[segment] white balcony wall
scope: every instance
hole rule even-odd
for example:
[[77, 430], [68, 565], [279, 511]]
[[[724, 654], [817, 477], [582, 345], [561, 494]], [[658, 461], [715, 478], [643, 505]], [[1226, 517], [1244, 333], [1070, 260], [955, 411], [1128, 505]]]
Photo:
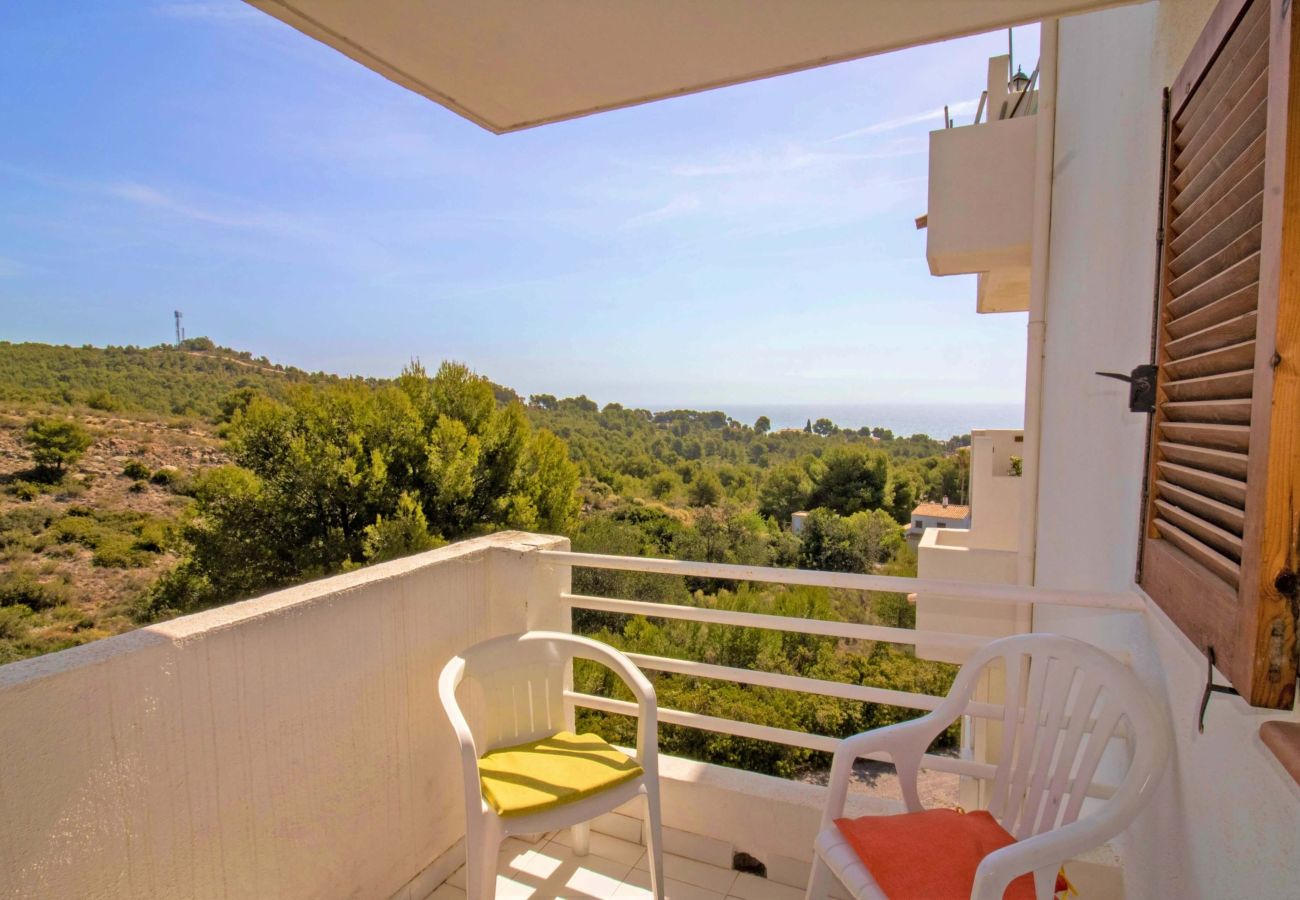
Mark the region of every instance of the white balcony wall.
[[[918, 547], [918, 578], [925, 579], [1001, 584], [1017, 583], [1017, 548], [1022, 478], [1010, 475], [1011, 456], [1019, 456], [1023, 432], [1016, 430], [973, 430], [971, 453], [971, 521], [969, 529], [926, 529]], [[917, 592], [917, 629], [996, 637], [1030, 630], [1029, 609], [999, 602], [961, 600]], [[970, 656], [970, 649], [924, 641], [917, 644], [918, 655], [928, 659], [958, 663]]]
[[[974, 531], [967, 529], [925, 529], [918, 550], [918, 578], [975, 583], [1015, 584], [1017, 571], [1017, 555], [1015, 551], [972, 547]], [[958, 599], [917, 592], [916, 627], [920, 630], [993, 637], [1029, 631], [1030, 619], [1027, 607], [994, 601], [978, 601]], [[970, 648], [928, 640], [917, 640], [916, 653], [923, 658], [954, 663], [964, 662], [973, 652]]]
[[527, 550], [568, 548], [564, 539], [508, 533], [456, 545], [153, 626], [53, 655], [0, 667], [0, 896], [8, 898], [391, 897], [422, 873], [430, 888], [447, 873], [428, 868], [455, 847], [464, 830], [455, 741], [435, 696], [438, 671], [456, 650], [490, 636], [533, 628], [565, 627], [557, 596], [568, 587], [568, 568], [541, 566]]
[[973, 430], [971, 466], [972, 547], [1015, 551], [1018, 546], [1023, 478], [1011, 474], [1014, 457], [1021, 457], [1023, 452], [1023, 431], [1007, 429]]
[[[457, 744], [436, 697], [436, 677], [451, 654], [488, 637], [530, 629], [568, 630], [570, 568], [538, 557], [537, 549], [567, 550], [567, 539], [505, 532], [175, 620], [63, 652], [0, 667], [0, 898], [367, 898], [421, 900], [463, 862], [464, 811]], [[667, 757], [661, 761], [664, 836], [669, 852], [728, 868], [736, 850], [764, 861], [771, 880], [802, 890], [824, 801], [824, 787]], [[639, 841], [638, 803], [619, 816], [603, 816], [596, 829]], [[859, 792], [849, 798], [851, 815], [898, 812], [900, 801]]]
[[1025, 312], [1029, 307], [1030, 285], [1030, 267], [1024, 266], [978, 273], [977, 282], [977, 312], [985, 313]]
[[932, 131], [930, 135], [927, 222], [927, 258], [932, 275], [964, 274], [1029, 267], [1030, 261], [1034, 159], [1036, 140], [1036, 117], [1030, 116]]
[[[1052, 588], [1127, 589], [1134, 581], [1147, 417], [1128, 413], [1126, 387], [1092, 375], [1096, 370], [1125, 371], [1149, 357], [1161, 149], [1161, 89], [1172, 81], [1214, 6], [1214, 0], [1168, 0], [1065, 19], [1061, 24], [1057, 129], [1056, 133], [1037, 534], [1036, 584]], [[1035, 608], [1034, 629], [1073, 634], [1126, 654], [1168, 700], [1175, 727], [1175, 754], [1158, 802], [1120, 839], [1128, 896], [1150, 898], [1290, 897], [1300, 879], [1300, 791], [1260, 743], [1256, 731], [1263, 720], [1295, 716], [1251, 710], [1234, 697], [1212, 698], [1203, 735], [1197, 731], [1196, 714], [1205, 681], [1205, 660], [1153, 606], [1143, 615]]]

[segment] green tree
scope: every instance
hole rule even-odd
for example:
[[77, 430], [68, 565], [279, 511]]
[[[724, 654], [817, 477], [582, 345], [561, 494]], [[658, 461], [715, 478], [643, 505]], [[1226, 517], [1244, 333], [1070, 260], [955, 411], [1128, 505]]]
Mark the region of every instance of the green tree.
[[765, 435], [771, 430], [771, 423], [769, 417], [762, 415], [757, 418], [753, 427], [755, 432], [760, 435]]
[[240, 387], [224, 396], [219, 403], [219, 413], [217, 417], [217, 422], [224, 423], [231, 422], [237, 413], [246, 410], [251, 403], [260, 393], [257, 389], [251, 386], [246, 385]]
[[901, 529], [884, 510], [863, 511], [848, 517], [841, 517], [826, 509], [815, 509], [808, 516], [801, 534], [800, 563], [803, 567], [830, 571], [870, 573], [876, 565], [889, 559], [902, 543]]
[[803, 468], [795, 463], [788, 463], [771, 470], [763, 480], [758, 497], [760, 514], [774, 519], [783, 526], [788, 526], [792, 513], [806, 508], [807, 500], [812, 488], [811, 480]]
[[832, 448], [822, 459], [823, 467], [808, 503], [814, 507], [825, 507], [842, 515], [848, 515], [865, 510], [879, 509], [890, 501], [887, 490], [889, 486], [889, 461], [885, 453], [854, 446]]
[[694, 476], [687, 491], [689, 501], [692, 506], [701, 507], [716, 505], [723, 497], [723, 487], [717, 475], [712, 470], [703, 470]]
[[28, 420], [24, 429], [23, 440], [30, 452], [37, 471], [45, 477], [52, 479], [61, 478], [68, 467], [73, 466], [93, 443], [94, 438], [82, 425], [70, 419], [40, 417]]
[[517, 399], [499, 405], [495, 387], [460, 364], [448, 363], [432, 379], [415, 363], [394, 383], [375, 385], [357, 380], [292, 390], [284, 402], [256, 396], [231, 422], [229, 449], [236, 466], [209, 472], [196, 487], [198, 517], [187, 531], [192, 556], [170, 586], [164, 607], [178, 608], [232, 599], [266, 589], [429, 548], [443, 541], [506, 527], [565, 532], [576, 514], [578, 473], [563, 442], [551, 432], [531, 428]]
[[672, 471], [667, 470], [656, 473], [648, 479], [647, 488], [653, 497], [660, 500], [665, 500], [671, 497], [682, 485], [680, 477]]
[[375, 522], [364, 529], [363, 544], [363, 553], [367, 562], [382, 562], [433, 549], [442, 544], [441, 540], [429, 533], [427, 522], [422, 509], [414, 497], [408, 493], [403, 493], [399, 499], [395, 513], [386, 520], [382, 514], [377, 515]]
[[813, 433], [823, 436], [828, 436], [840, 431], [831, 419], [822, 417], [818, 419], [812, 426]]
[[915, 508], [917, 495], [916, 486], [912, 478], [902, 472], [894, 472], [891, 477], [887, 492], [889, 497], [887, 508], [889, 512], [897, 522], [904, 523], [909, 522], [911, 517], [911, 511]]
[[598, 405], [584, 395], [578, 395], [577, 397], [565, 398], [558, 401], [558, 408], [578, 411], [594, 413], [598, 411]]

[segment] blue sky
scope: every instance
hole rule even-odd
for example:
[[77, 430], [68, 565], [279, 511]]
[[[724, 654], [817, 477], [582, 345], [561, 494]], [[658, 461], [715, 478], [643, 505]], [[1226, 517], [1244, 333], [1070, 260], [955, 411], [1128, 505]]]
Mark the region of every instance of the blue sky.
[[[926, 209], [926, 140], [945, 102], [969, 121], [989, 56], [1006, 51], [1005, 31], [496, 137], [235, 0], [181, 3], [117, 2], [6, 4], [0, 12], [0, 311], [0, 338], [75, 344], [155, 344], [171, 339], [173, 308], [182, 309], [190, 333], [307, 369], [393, 375], [408, 359], [457, 359], [524, 393], [587, 394], [604, 403], [701, 406], [727, 403], [1014, 402], [1023, 394], [1024, 315], [976, 316], [974, 277], [931, 278], [913, 218]], [[1029, 72], [1036, 57], [1036, 28], [1016, 30], [1017, 57]]]

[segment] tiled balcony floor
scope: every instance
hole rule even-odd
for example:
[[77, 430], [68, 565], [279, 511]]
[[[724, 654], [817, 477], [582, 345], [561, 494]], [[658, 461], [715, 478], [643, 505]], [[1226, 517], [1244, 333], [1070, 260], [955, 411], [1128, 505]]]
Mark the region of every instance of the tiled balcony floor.
[[[572, 853], [568, 829], [535, 844], [509, 838], [503, 846], [496, 885], [497, 900], [548, 900], [561, 897], [570, 900], [649, 900], [651, 896], [645, 847], [593, 831], [588, 856], [578, 858]], [[665, 854], [666, 881], [665, 893], [668, 900], [801, 900], [803, 891], [770, 880], [670, 854]], [[464, 900], [465, 872], [463, 866], [429, 896], [429, 900]]]

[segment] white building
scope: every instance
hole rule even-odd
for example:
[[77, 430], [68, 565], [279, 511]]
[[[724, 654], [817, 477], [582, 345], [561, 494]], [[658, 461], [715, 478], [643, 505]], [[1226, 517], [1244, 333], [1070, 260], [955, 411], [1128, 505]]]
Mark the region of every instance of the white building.
[[[926, 528], [917, 549], [918, 577], [925, 580], [1002, 584], [1012, 585], [1018, 583], [1019, 535], [1023, 477], [1016, 474], [1024, 433], [1018, 430], [974, 430], [972, 436], [970, 464], [971, 512], [964, 527]], [[980, 634], [992, 637], [1030, 630], [1029, 612], [1018, 605], [993, 602], [978, 603], [917, 592], [917, 627], [923, 630]], [[963, 662], [970, 651], [927, 642], [918, 645], [918, 655], [949, 662]]]
[[[435, 4], [257, 0], [253, 3], [398, 82], [498, 132], [1033, 20], [1044, 20], [1036, 114], [967, 127], [1033, 131], [1033, 154], [1020, 157], [1016, 186], [958, 214], [1028, 222], [1027, 381], [1015, 583], [943, 591], [960, 602], [1013, 604], [1025, 627], [1083, 637], [1125, 660], [1167, 704], [1176, 742], [1157, 802], [1108, 849], [1116, 865], [1092, 896], [1151, 898], [1295, 897], [1300, 877], [1300, 725], [1296, 712], [1296, 512], [1300, 507], [1300, 177], [1300, 118], [1291, 75], [1300, 70], [1300, 20], [1290, 0], [955, 0], [806, 4], [767, 0], [703, 4]], [[505, 533], [385, 564], [0, 668], [0, 893], [10, 897], [371, 897], [422, 900], [460, 864], [463, 821], [455, 742], [434, 701], [436, 673], [454, 651], [489, 636], [534, 627], [565, 628], [571, 607], [593, 603], [568, 592], [572, 565], [690, 572], [689, 564], [567, 555], [561, 539]], [[665, 758], [661, 764], [668, 849], [723, 872], [709, 897], [798, 896], [820, 810], [820, 787]], [[1156, 418], [1130, 410], [1127, 389], [1095, 374], [1151, 362], [1154, 334], [1160, 367]], [[660, 721], [828, 749], [830, 739], [664, 709]], [[929, 225], [941, 237], [946, 193], [984, 188], [980, 167], [931, 179]], [[999, 272], [1023, 266], [1025, 252], [1004, 236], [983, 263], [969, 246], [961, 270]], [[725, 869], [734, 848], [766, 864], [765, 894]], [[1240, 697], [1214, 693], [1200, 721], [1210, 646]], [[903, 704], [924, 702], [869, 687], [806, 685], [797, 688]], [[635, 844], [636, 822], [616, 816], [596, 825]], [[571, 702], [621, 711], [618, 701], [575, 694]], [[780, 680], [780, 676], [709, 670], [714, 678]], [[927, 766], [970, 774], [963, 760], [929, 759]], [[791, 570], [759, 570], [740, 577], [782, 582]], [[881, 585], [870, 576], [834, 576], [834, 584]], [[681, 608], [674, 615], [706, 619], [719, 611]], [[614, 879], [632, 884], [634, 852]], [[807, 583], [832, 583], [830, 573], [799, 575]], [[1026, 134], [1015, 133], [1006, 152], [1022, 152]], [[687, 665], [650, 656], [644, 668]]]
[[905, 535], [910, 539], [919, 540], [926, 530], [951, 529], [963, 529], [970, 526], [972, 511], [971, 506], [952, 503], [946, 497], [936, 502], [928, 501], [918, 504], [912, 511]]

